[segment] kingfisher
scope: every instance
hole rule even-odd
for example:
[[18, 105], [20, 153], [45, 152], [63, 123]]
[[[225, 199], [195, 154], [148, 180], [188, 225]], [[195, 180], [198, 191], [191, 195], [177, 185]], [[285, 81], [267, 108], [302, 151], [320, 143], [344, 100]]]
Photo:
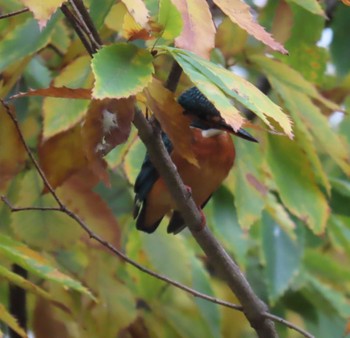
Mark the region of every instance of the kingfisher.
[[[189, 116], [192, 122], [190, 128], [192, 136], [191, 145], [199, 166], [192, 165], [176, 151], [166, 134], [162, 132], [162, 137], [164, 144], [184, 183], [191, 192], [192, 196], [198, 207], [202, 210], [213, 194], [227, 176], [235, 161], [235, 149], [230, 133], [252, 142], [258, 141], [244, 129], [235, 130], [227, 124], [213, 104], [201, 93], [197, 87], [192, 87], [179, 96], [178, 101], [184, 110], [183, 114]], [[151, 162], [147, 152], [134, 186], [135, 197], [134, 206], [134, 217], [137, 229], [150, 234], [155, 231], [164, 217], [169, 214], [170, 220], [167, 229], [168, 233], [176, 234], [183, 230], [186, 226], [180, 212], [176, 210], [176, 205], [164, 181]]]

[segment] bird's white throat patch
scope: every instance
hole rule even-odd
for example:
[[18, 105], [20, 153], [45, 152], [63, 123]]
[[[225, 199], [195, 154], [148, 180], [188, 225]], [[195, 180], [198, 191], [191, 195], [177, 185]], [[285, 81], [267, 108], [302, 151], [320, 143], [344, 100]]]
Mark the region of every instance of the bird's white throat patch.
[[222, 134], [224, 131], [217, 129], [206, 129], [208, 130], [203, 130], [201, 131], [202, 137], [207, 138], [208, 138]]

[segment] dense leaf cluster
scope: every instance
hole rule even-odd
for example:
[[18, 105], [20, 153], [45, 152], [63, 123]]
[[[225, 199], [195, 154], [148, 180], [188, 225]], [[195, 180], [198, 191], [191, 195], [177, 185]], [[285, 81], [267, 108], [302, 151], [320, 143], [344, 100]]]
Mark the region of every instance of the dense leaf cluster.
[[[136, 231], [132, 215], [132, 187], [146, 151], [132, 125], [135, 105], [147, 115], [154, 114], [178, 151], [192, 164], [197, 162], [190, 147], [189, 124], [175, 98], [185, 88], [196, 85], [218, 109], [225, 121], [236, 130], [244, 125], [259, 141], [258, 145], [235, 138], [236, 162], [229, 176], [205, 209], [208, 225], [245, 272], [256, 293], [269, 304], [272, 312], [298, 323], [317, 337], [344, 337], [350, 314], [350, 117], [344, 113], [349, 108], [350, 78], [350, 7], [340, 1], [327, 20], [325, 11], [332, 1], [269, 0], [263, 7], [241, 1], [216, 0], [209, 6], [205, 0], [121, 0], [90, 0], [85, 3], [104, 44], [91, 58], [60, 9], [63, 1], [0, 0], [1, 14], [29, 7], [29, 12], [0, 20], [0, 99], [11, 99], [26, 142], [37, 157], [41, 167], [62, 202], [86, 222], [94, 232], [143, 265], [209, 295], [235, 301], [213, 266], [208, 264], [186, 230], [178, 236], [168, 236], [163, 227], [151, 236]], [[189, 296], [120, 261], [90, 239], [74, 221], [62, 212], [35, 210], [12, 213], [4, 202], [0, 207], [0, 303], [7, 304], [7, 283], [18, 285], [28, 292], [30, 328], [37, 337], [250, 337], [254, 333], [240, 313]], [[19, 135], [5, 108], [0, 106], [0, 193], [16, 207], [58, 207], [25, 152]], [[184, 72], [175, 95], [163, 86], [174, 59]], [[4, 306], [0, 304], [0, 319], [21, 336], [27, 336]], [[13, 263], [29, 271], [28, 281], [10, 270]], [[280, 337], [296, 337], [295, 333], [281, 327]], [[270, 84], [269, 90], [255, 87], [262, 78]], [[244, 113], [248, 111], [254, 120], [248, 123]]]

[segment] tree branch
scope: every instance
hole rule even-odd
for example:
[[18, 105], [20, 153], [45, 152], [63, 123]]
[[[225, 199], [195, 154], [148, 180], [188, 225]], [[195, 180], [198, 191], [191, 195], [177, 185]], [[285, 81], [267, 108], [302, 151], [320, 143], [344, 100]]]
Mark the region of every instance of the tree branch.
[[67, 5], [65, 4], [61, 5], [61, 10], [74, 29], [78, 36], [80, 40], [91, 57], [95, 51], [89, 41], [86, 37], [82, 28], [79, 23], [75, 17], [70, 11]]
[[[165, 276], [157, 273], [143, 266], [130, 258], [107, 241], [102, 238], [92, 231], [88, 225], [76, 214], [64, 205], [50, 184], [30, 149], [26, 143], [16, 118], [7, 104], [2, 99], [0, 101], [14, 124], [21, 141], [28, 155], [42, 179], [45, 186], [52, 195], [59, 206], [59, 208], [51, 207], [44, 208], [40, 207], [14, 207], [5, 196], [1, 196], [1, 200], [5, 203], [12, 212], [39, 211], [56, 211], [64, 213], [78, 223], [83, 230], [93, 239], [109, 250], [118, 257], [139, 270], [157, 279], [161, 280], [194, 296], [217, 304], [243, 312], [245, 311], [242, 306], [230, 303], [202, 293], [195, 290]], [[307, 338], [315, 338], [307, 332], [291, 323], [281, 318], [264, 311], [262, 315], [264, 317], [283, 324], [288, 327], [302, 334]]]
[[[188, 196], [188, 192], [182, 181], [161, 140], [160, 135], [146, 119], [139, 109], [135, 108], [134, 124], [138, 130], [141, 139], [145, 145], [150, 156], [152, 162], [155, 167], [164, 180], [173, 198], [176, 202], [177, 206], [191, 232], [210, 260], [222, 271], [227, 283], [240, 301], [243, 307], [244, 312], [251, 325], [256, 331], [259, 337], [264, 338], [272, 338], [277, 337], [277, 333], [271, 320], [264, 317], [267, 307], [255, 294], [238, 267], [220, 245], [207, 227], [202, 228], [202, 217], [192, 197]], [[175, 89], [179, 78], [176, 78], [176, 74], [180, 75], [182, 71], [175, 69], [178, 67], [174, 63], [172, 71], [174, 76], [170, 75], [167, 82], [170, 89], [173, 81], [175, 85]], [[85, 12], [81, 12], [82, 19], [88, 22], [86, 16], [90, 16]]]
[[267, 307], [255, 294], [238, 267], [225, 251], [212, 234], [206, 225], [203, 229], [201, 215], [192, 197], [188, 195], [188, 192], [168, 154], [159, 136], [154, 133], [152, 127], [147, 121], [140, 110], [136, 109], [134, 119], [134, 123], [139, 132], [139, 135], [146, 147], [152, 162], [155, 167], [164, 180], [177, 206], [193, 236], [206, 254], [209, 260], [216, 265], [224, 277], [228, 285], [242, 304], [244, 312], [251, 325], [256, 331], [259, 337], [269, 338], [278, 337], [272, 321], [264, 317]]
[[[145, 144], [150, 155], [152, 162], [163, 178], [172, 196], [176, 202], [177, 208], [181, 213], [192, 234], [209, 258], [221, 271], [227, 283], [240, 301], [243, 306], [243, 310], [252, 327], [255, 329], [259, 337], [275, 338], [277, 334], [272, 321], [266, 317], [267, 306], [256, 296], [245, 278], [237, 266], [217, 241], [206, 226], [202, 227], [202, 217], [194, 201], [187, 191], [158, 134], [156, 133], [140, 111], [136, 108], [134, 123], [138, 130], [140, 138]], [[126, 255], [115, 248], [109, 243], [93, 233], [85, 223], [75, 214], [64, 206], [57, 196], [44, 175], [42, 177], [49, 190], [56, 200], [63, 212], [77, 221], [90, 237], [94, 239], [131, 264], [146, 272], [147, 269], [130, 260]], [[83, 12], [77, 8], [81, 16], [79, 20], [87, 24], [89, 15], [87, 11]], [[158, 275], [151, 271], [146, 273], [148, 273], [173, 285], [174, 281], [170, 282], [167, 277]], [[42, 172], [33, 155], [30, 156], [40, 174]], [[90, 46], [94, 46], [96, 42], [89, 33], [90, 42]], [[81, 30], [79, 24], [72, 25], [76, 31]], [[17, 122], [14, 118], [14, 123], [17, 124], [17, 129], [20, 133], [20, 130]], [[78, 19], [73, 16], [71, 20], [75, 21]], [[31, 153], [27, 146], [25, 145], [27, 152]], [[8, 108], [9, 115], [13, 117], [9, 110]], [[22, 135], [21, 140], [25, 143]]]
[[0, 20], [3, 19], [18, 15], [24, 13], [28, 12], [29, 10], [29, 8], [23, 8], [23, 9], [8, 13], [2, 14], [0, 16]]

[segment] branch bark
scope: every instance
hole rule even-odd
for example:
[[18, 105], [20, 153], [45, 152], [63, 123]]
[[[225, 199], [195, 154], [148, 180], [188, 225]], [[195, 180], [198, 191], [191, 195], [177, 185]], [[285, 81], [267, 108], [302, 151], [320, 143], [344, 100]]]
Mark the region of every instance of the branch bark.
[[267, 310], [267, 306], [256, 296], [246, 279], [238, 267], [215, 238], [207, 226], [202, 227], [202, 217], [194, 201], [188, 192], [168, 154], [161, 140], [160, 136], [156, 133], [140, 111], [136, 108], [134, 123], [139, 132], [139, 136], [145, 145], [150, 156], [152, 162], [164, 180], [173, 198], [176, 202], [178, 209], [182, 215], [193, 236], [206, 254], [209, 260], [216, 265], [221, 272], [227, 283], [242, 305], [245, 314], [252, 327], [256, 330], [258, 337], [265, 338], [273, 338], [278, 336], [272, 321], [263, 315]]

